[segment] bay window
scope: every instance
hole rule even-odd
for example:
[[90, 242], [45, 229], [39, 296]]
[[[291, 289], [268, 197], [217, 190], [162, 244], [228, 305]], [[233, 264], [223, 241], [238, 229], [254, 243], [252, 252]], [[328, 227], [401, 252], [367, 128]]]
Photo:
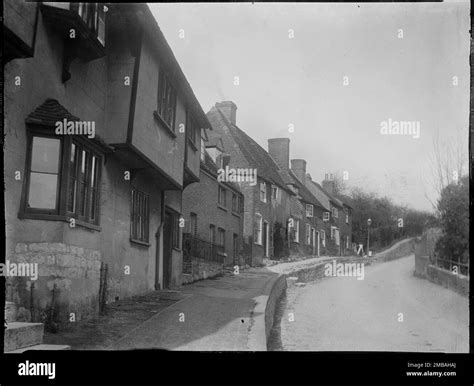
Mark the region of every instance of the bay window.
[[99, 198], [101, 157], [95, 146], [89, 144], [87, 140], [68, 137], [60, 138], [46, 134], [41, 131], [29, 130], [27, 144], [27, 161], [25, 173], [25, 187], [21, 202], [19, 217], [52, 220], [66, 220], [73, 218], [92, 225], [99, 225]]

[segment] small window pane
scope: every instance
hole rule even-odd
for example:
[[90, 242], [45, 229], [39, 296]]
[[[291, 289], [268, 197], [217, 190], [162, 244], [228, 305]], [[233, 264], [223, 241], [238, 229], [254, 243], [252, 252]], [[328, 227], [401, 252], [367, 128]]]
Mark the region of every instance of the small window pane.
[[32, 147], [31, 172], [58, 173], [59, 167], [60, 140], [50, 138], [38, 137], [34, 137]]
[[57, 175], [31, 172], [30, 176], [28, 202], [29, 207], [33, 208], [44, 209], [56, 209], [57, 187]]

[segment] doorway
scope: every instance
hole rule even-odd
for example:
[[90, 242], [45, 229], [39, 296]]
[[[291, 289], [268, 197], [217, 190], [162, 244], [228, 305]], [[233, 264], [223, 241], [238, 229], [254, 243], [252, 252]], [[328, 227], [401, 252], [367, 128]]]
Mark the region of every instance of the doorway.
[[269, 223], [266, 221], [264, 221], [263, 224], [263, 239], [264, 253], [264, 257], [269, 257]]
[[173, 229], [173, 216], [171, 212], [165, 211], [164, 227], [163, 232], [163, 289], [169, 289], [170, 285], [171, 273], [172, 247]]
[[311, 233], [313, 249], [313, 255], [320, 256], [320, 243], [319, 232], [316, 231], [315, 228], [311, 228]]

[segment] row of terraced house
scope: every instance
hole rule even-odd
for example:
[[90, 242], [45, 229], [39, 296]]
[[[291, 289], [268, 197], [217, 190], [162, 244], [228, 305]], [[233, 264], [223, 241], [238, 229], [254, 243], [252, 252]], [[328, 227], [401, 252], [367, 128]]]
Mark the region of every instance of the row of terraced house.
[[[6, 277], [7, 300], [22, 308], [24, 321], [41, 321], [50, 316], [59, 324], [66, 323], [72, 312], [78, 320], [96, 315], [107, 302], [157, 289], [171, 288], [220, 273], [237, 265], [261, 266], [264, 258], [277, 259], [294, 255], [311, 256], [350, 254], [352, 250], [351, 208], [331, 194], [333, 179], [327, 178], [321, 185], [311, 179], [303, 159], [291, 159], [289, 138], [268, 139], [268, 152], [236, 125], [237, 106], [231, 101], [219, 102], [206, 114], [201, 107], [149, 8], [144, 4], [116, 4], [32, 2], [4, 0], [4, 100], [6, 259], [12, 263], [38, 264], [39, 279], [16, 276]], [[246, 173], [243, 179], [229, 178], [229, 170]]]

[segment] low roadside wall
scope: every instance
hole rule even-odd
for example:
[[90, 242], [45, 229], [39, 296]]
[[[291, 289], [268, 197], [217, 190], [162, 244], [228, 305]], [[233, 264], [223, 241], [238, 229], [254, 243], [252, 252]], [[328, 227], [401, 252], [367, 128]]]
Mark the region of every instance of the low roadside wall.
[[[249, 340], [249, 350], [256, 351], [266, 350], [266, 340], [269, 336], [273, 326], [276, 304], [286, 289], [289, 282], [300, 281], [307, 282], [316, 280], [325, 277], [325, 265], [334, 261], [338, 263], [362, 263], [365, 265], [370, 265], [374, 263], [388, 261], [407, 256], [414, 253], [416, 244], [420, 241], [416, 238], [411, 238], [400, 241], [390, 248], [371, 257], [340, 257], [342, 256], [314, 258], [293, 263], [283, 263], [265, 268], [278, 274], [268, 282], [263, 294], [256, 299], [256, 305], [253, 312], [254, 325], [250, 331]], [[265, 336], [265, 342], [261, 339]]]
[[413, 238], [405, 239], [398, 242], [391, 247], [376, 254], [374, 256], [378, 261], [382, 262], [389, 261], [403, 257], [415, 253], [415, 249], [417, 244], [422, 239], [414, 237]]
[[448, 270], [439, 267], [433, 264], [435, 246], [437, 241], [442, 234], [441, 230], [438, 228], [430, 228], [425, 231], [415, 250], [415, 266], [414, 275], [418, 277], [426, 279], [432, 282], [450, 289], [464, 296], [469, 296], [469, 277], [458, 273], [456, 274]]
[[426, 270], [426, 278], [430, 281], [443, 286], [452, 290], [464, 296], [469, 296], [469, 278], [466, 276], [458, 274], [455, 274], [449, 271], [436, 266], [429, 264]]

